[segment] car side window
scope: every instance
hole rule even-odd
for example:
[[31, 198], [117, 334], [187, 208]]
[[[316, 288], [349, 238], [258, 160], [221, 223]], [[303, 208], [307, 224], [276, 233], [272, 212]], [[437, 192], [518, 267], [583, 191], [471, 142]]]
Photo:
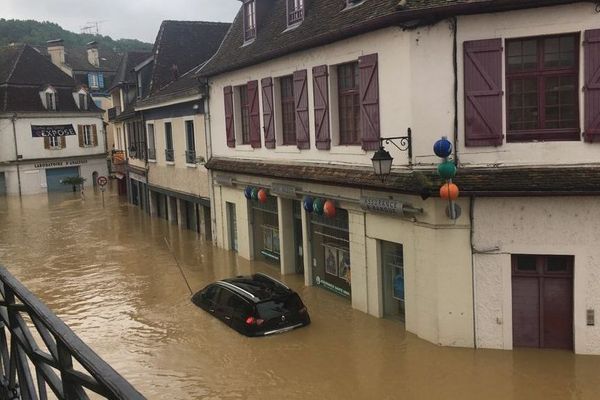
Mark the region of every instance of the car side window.
[[215, 303], [218, 297], [221, 290], [218, 286], [213, 286], [209, 288], [205, 291], [204, 298], [207, 302]]
[[233, 293], [226, 289], [222, 289], [218, 298], [217, 303], [222, 306], [228, 306], [228, 304], [230, 300], [230, 298], [235, 296]]

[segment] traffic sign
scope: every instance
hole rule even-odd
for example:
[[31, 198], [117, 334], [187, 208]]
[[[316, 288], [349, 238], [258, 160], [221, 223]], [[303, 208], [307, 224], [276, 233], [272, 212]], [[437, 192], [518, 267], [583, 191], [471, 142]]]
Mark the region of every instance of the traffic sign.
[[99, 186], [104, 187], [108, 182], [108, 181], [107, 177], [103, 176], [101, 176], [97, 178], [97, 182]]

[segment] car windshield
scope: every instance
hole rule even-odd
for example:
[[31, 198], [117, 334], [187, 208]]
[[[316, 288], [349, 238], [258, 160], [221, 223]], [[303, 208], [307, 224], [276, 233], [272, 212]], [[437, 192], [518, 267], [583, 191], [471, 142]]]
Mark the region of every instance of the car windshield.
[[294, 293], [288, 296], [263, 302], [257, 304], [257, 310], [259, 318], [266, 320], [279, 317], [283, 314], [293, 311], [297, 311], [304, 306], [298, 295]]

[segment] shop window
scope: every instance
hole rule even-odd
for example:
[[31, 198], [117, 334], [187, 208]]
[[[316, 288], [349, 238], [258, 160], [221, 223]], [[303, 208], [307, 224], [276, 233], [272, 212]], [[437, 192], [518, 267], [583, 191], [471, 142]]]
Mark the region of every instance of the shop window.
[[383, 298], [384, 316], [397, 318], [403, 321], [405, 320], [405, 289], [404, 266], [404, 258], [403, 247], [401, 244], [388, 242], [381, 242], [382, 258], [383, 264], [382, 268], [383, 286]]
[[347, 210], [337, 209], [335, 218], [329, 218], [312, 213], [310, 224], [312, 243], [313, 269], [314, 283], [319, 286], [345, 297], [350, 297], [351, 293], [351, 264], [349, 243], [348, 215]]
[[254, 235], [254, 252], [257, 257], [262, 257], [265, 261], [276, 262], [278, 263], [280, 259], [280, 241], [278, 221], [278, 207], [276, 197], [269, 196], [266, 203], [254, 202], [252, 204]]
[[549, 140], [579, 140], [579, 110], [578, 106], [579, 72], [579, 35], [565, 35], [534, 38], [526, 38], [507, 41], [506, 63], [507, 111], [508, 124], [507, 135], [508, 141]]

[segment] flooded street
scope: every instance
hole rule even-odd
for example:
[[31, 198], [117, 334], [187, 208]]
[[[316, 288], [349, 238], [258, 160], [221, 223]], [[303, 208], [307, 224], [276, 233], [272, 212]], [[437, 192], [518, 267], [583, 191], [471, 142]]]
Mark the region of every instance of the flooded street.
[[569, 352], [536, 350], [496, 351], [437, 347], [405, 332], [402, 323], [372, 317], [352, 309], [347, 300], [318, 288], [305, 288], [301, 276], [282, 277], [283, 281], [298, 292], [308, 307], [312, 320], [310, 327], [267, 338], [245, 338], [193, 305], [185, 282], [178, 267], [178, 262], [195, 292], [216, 279], [260, 271], [279, 277], [278, 270], [266, 264], [244, 261], [201, 240], [192, 231], [183, 231], [163, 220], [151, 218], [113, 193], [107, 193], [105, 209], [99, 195], [88, 191], [84, 202], [75, 194], [0, 198], [0, 262], [66, 322], [82, 339], [149, 399], [531, 399], [597, 399], [600, 385], [600, 357], [576, 356]]

